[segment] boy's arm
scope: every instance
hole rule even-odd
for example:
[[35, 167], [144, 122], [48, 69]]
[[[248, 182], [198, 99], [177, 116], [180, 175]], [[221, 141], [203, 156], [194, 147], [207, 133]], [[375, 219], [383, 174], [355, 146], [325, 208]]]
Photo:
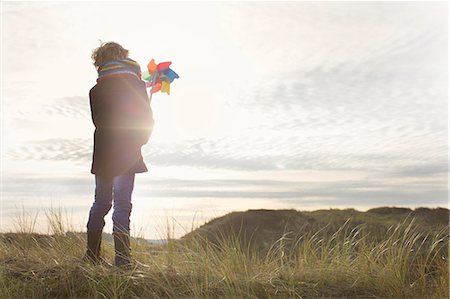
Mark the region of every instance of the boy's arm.
[[106, 107], [102, 104], [103, 102], [101, 97], [99, 97], [98, 93], [93, 92], [91, 88], [91, 90], [89, 93], [91, 111], [91, 115], [92, 121], [95, 126], [96, 129], [105, 129], [109, 127], [111, 127], [111, 123], [109, 119], [108, 112], [104, 110], [108, 107]]
[[135, 95], [133, 103], [133, 107], [131, 108], [133, 116], [130, 117], [130, 119], [133, 124], [133, 138], [135, 142], [142, 146], [142, 145], [147, 144], [150, 137], [152, 135], [154, 122], [152, 109], [150, 105], [150, 102], [145, 85], [145, 83], [141, 81], [139, 85], [135, 86], [134, 93]]
[[99, 128], [101, 122], [99, 118], [100, 118], [93, 98], [93, 95], [92, 88], [89, 92], [89, 97], [91, 113], [91, 118], [93, 123], [96, 128]]
[[142, 98], [144, 102], [141, 121], [139, 126], [140, 128], [140, 144], [143, 145], [147, 144], [152, 133], [153, 132], [154, 122], [153, 114], [151, 106], [145, 85], [144, 83], [140, 89], [141, 97]]

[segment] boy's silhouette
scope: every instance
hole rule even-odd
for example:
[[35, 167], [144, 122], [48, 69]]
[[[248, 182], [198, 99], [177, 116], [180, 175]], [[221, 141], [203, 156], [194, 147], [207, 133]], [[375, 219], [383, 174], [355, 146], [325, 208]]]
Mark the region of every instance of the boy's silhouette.
[[108, 42], [93, 50], [92, 57], [99, 76], [96, 84], [89, 92], [92, 121], [95, 126], [93, 156], [91, 171], [95, 176], [95, 200], [90, 210], [87, 226], [87, 248], [84, 259], [96, 263], [103, 260], [100, 253], [102, 231], [105, 224], [104, 218], [114, 204], [114, 210], [112, 216], [116, 266], [129, 268], [131, 264], [130, 231], [131, 197], [134, 185], [135, 173], [148, 172], [141, 153], [141, 147], [147, 143], [153, 130], [153, 115], [145, 85], [141, 78], [140, 66], [128, 57], [128, 51], [115, 42]]

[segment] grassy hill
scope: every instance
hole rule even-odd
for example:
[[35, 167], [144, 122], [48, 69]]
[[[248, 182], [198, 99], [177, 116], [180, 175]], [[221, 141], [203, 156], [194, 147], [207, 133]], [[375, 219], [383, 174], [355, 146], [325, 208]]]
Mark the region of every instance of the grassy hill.
[[252, 249], [267, 252], [271, 245], [282, 237], [287, 245], [295, 244], [300, 239], [314, 234], [316, 238], [329, 239], [340, 229], [345, 228], [347, 234], [357, 231], [366, 238], [374, 242], [378, 242], [384, 239], [388, 231], [400, 223], [407, 222], [415, 226], [415, 230], [424, 234], [439, 231], [444, 231], [448, 228], [449, 220], [449, 210], [442, 208], [433, 209], [425, 208], [420, 208], [413, 210], [407, 208], [381, 207], [362, 212], [352, 209], [338, 210], [334, 209], [313, 211], [281, 210], [250, 210], [242, 212], [232, 212], [226, 215], [214, 219], [182, 237], [184, 239], [200, 236], [215, 244], [219, 244], [221, 240], [236, 236], [241, 243], [252, 247]]
[[[138, 238], [132, 238], [132, 252], [137, 264], [132, 271], [118, 272], [106, 265], [93, 266], [80, 261], [85, 249], [85, 233], [62, 231], [61, 218], [48, 219], [56, 229], [52, 235], [42, 235], [31, 232], [0, 234], [0, 298], [449, 298], [448, 252], [449, 248], [448, 217], [449, 210], [443, 209], [428, 209], [378, 208], [363, 212], [352, 210], [323, 210], [308, 212], [289, 210], [251, 210], [243, 212], [234, 212], [212, 220], [181, 238], [162, 244], [154, 244]], [[107, 260], [113, 261], [113, 244], [105, 238], [102, 249]]]

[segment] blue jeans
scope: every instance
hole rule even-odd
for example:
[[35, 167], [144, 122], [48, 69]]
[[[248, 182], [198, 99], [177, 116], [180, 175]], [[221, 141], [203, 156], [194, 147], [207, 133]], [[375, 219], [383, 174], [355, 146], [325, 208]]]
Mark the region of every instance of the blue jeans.
[[90, 210], [87, 226], [87, 230], [102, 230], [105, 225], [104, 217], [108, 214], [112, 206], [113, 198], [114, 200], [114, 209], [112, 217], [113, 223], [113, 232], [130, 232], [130, 216], [132, 207], [131, 198], [134, 185], [135, 174], [128, 174], [112, 177], [104, 177], [95, 175], [95, 200]]

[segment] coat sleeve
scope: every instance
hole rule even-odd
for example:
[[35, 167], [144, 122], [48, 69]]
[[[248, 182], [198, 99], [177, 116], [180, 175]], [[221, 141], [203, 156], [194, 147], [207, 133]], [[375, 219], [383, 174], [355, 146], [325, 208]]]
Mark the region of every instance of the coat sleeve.
[[142, 109], [142, 113], [140, 122], [139, 127], [140, 127], [139, 142], [142, 146], [148, 143], [149, 139], [152, 134], [154, 125], [154, 121], [153, 114], [150, 101], [146, 89], [145, 85], [144, 83], [140, 89], [141, 98], [143, 102]]
[[104, 126], [104, 120], [102, 119], [102, 115], [99, 110], [98, 104], [95, 98], [94, 97], [93, 89], [92, 88], [89, 92], [89, 99], [90, 103], [91, 115], [92, 121], [94, 125], [97, 129], [99, 129]]

